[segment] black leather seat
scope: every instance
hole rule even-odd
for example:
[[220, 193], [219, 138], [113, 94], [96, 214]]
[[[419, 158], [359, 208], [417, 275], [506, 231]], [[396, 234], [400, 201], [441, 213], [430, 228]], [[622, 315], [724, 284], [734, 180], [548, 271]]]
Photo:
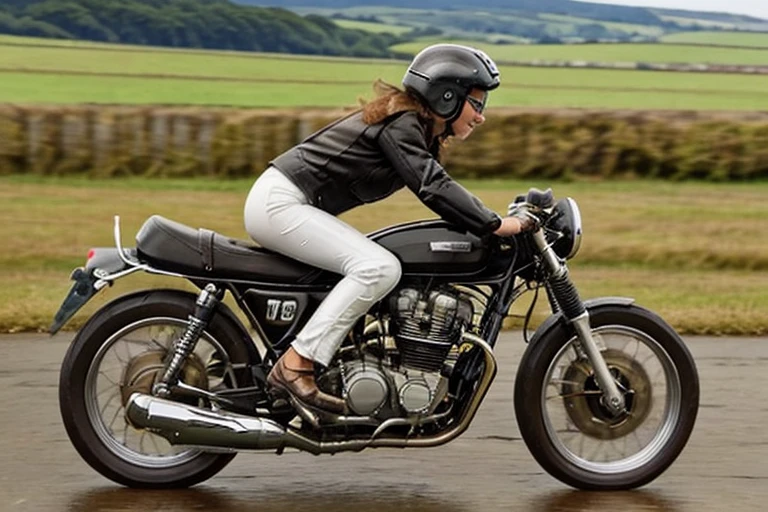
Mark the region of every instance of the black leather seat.
[[307, 284], [315, 282], [322, 276], [329, 277], [334, 274], [301, 263], [263, 248], [253, 243], [226, 237], [207, 229], [195, 229], [155, 214], [147, 220], [137, 234], [136, 241], [139, 258], [147, 262], [157, 269], [197, 276], [213, 278], [235, 279], [249, 281]]

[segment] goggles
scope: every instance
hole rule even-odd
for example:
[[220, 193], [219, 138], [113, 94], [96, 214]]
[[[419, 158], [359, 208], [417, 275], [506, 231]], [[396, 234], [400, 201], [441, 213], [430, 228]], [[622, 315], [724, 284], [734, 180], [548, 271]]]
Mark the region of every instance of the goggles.
[[486, 107], [487, 99], [489, 94], [486, 93], [481, 100], [471, 95], [467, 95], [466, 100], [476, 112], [478, 114], [482, 115]]

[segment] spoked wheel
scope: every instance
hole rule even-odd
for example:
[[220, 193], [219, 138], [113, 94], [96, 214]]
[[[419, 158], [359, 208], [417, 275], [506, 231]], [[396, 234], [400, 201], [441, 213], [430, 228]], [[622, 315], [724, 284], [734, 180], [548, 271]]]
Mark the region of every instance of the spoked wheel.
[[[124, 460], [147, 467], [169, 467], [202, 455], [199, 450], [175, 447], [162, 437], [144, 430], [134, 429], [125, 418], [125, 405], [133, 392], [151, 394], [152, 387], [164, 370], [164, 361], [174, 341], [181, 337], [185, 329], [185, 321], [167, 317], [153, 317], [128, 325], [109, 338], [96, 355], [86, 376], [85, 397], [89, 421], [105, 446]], [[208, 335], [204, 335], [198, 342], [194, 352], [182, 367], [181, 380], [186, 384], [206, 390], [221, 385], [226, 378], [228, 382], [234, 382], [231, 374], [220, 375], [220, 370], [228, 367], [228, 357], [219, 344]], [[202, 406], [207, 405], [195, 398], [187, 403]]]
[[[69, 350], [62, 368], [60, 388], [61, 413], [70, 438], [82, 457], [99, 472], [116, 482], [135, 487], [185, 487], [206, 479], [219, 471], [233, 458], [235, 454], [215, 454], [192, 448], [171, 445], [165, 438], [147, 431], [134, 428], [125, 418], [125, 405], [134, 392], [150, 394], [154, 383], [164, 370], [164, 362], [174, 342], [180, 338], [186, 326], [186, 317], [194, 306], [194, 297], [184, 295], [166, 296], [166, 292], [154, 292], [149, 295], [107, 306], [90, 320], [78, 335]], [[238, 337], [229, 323], [219, 316], [215, 316], [182, 368], [181, 379], [187, 385], [206, 390], [239, 387], [233, 365], [247, 362], [247, 351], [237, 343]], [[183, 398], [188, 403], [202, 407], [210, 407], [206, 401], [195, 398]]]
[[692, 430], [698, 406], [698, 378], [693, 360], [679, 337], [655, 315], [641, 308], [634, 307], [604, 307], [591, 314], [592, 332], [617, 386], [625, 399], [625, 411], [615, 415], [605, 405], [590, 362], [579, 348], [576, 336], [563, 325], [550, 331], [529, 348], [523, 358], [516, 385], [515, 406], [522, 435], [535, 458], [550, 474], [573, 486], [586, 489], [626, 489], [640, 486], [654, 479], [672, 463], [682, 450]]

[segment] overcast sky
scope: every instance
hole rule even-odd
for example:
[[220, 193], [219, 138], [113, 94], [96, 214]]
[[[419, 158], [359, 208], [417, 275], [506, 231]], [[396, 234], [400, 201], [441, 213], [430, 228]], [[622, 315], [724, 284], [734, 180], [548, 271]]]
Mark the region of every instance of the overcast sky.
[[737, 14], [745, 14], [768, 19], [768, 3], [764, 0], [589, 0], [590, 2], [638, 6], [647, 7], [656, 7], [702, 11], [706, 11], [727, 12]]

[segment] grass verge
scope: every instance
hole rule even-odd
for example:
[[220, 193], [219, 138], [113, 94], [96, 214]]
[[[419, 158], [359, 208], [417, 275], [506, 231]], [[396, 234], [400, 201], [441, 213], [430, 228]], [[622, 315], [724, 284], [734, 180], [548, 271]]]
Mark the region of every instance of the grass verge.
[[[585, 236], [580, 253], [569, 266], [583, 298], [602, 296], [631, 296], [644, 306], [657, 311], [683, 333], [711, 334], [768, 334], [768, 223], [767, 183], [737, 184], [713, 184], [636, 181], [632, 182], [558, 183], [553, 185], [557, 197], [572, 196], [580, 203], [584, 220]], [[112, 217], [121, 215], [125, 245], [132, 245], [133, 236], [147, 217], [156, 213], [195, 227], [206, 227], [236, 238], [247, 238], [242, 225], [242, 205], [252, 180], [94, 180], [15, 176], [0, 178], [0, 235], [5, 242], [0, 248], [0, 332], [36, 331], [46, 329], [70, 285], [69, 270], [83, 264], [89, 247], [112, 246]], [[362, 231], [371, 231], [395, 223], [434, 216], [406, 190], [385, 201], [350, 211], [341, 217]], [[490, 206], [502, 212], [513, 196], [531, 186], [546, 187], [545, 181], [493, 180], [464, 183]], [[97, 297], [67, 328], [77, 328], [95, 308], [128, 291], [149, 286], [187, 286], [182, 281], [137, 275], [120, 281]], [[536, 311], [536, 323], [546, 315], [543, 299]], [[515, 314], [524, 314], [527, 299], [512, 308]], [[520, 325], [514, 318], [507, 325]]]

